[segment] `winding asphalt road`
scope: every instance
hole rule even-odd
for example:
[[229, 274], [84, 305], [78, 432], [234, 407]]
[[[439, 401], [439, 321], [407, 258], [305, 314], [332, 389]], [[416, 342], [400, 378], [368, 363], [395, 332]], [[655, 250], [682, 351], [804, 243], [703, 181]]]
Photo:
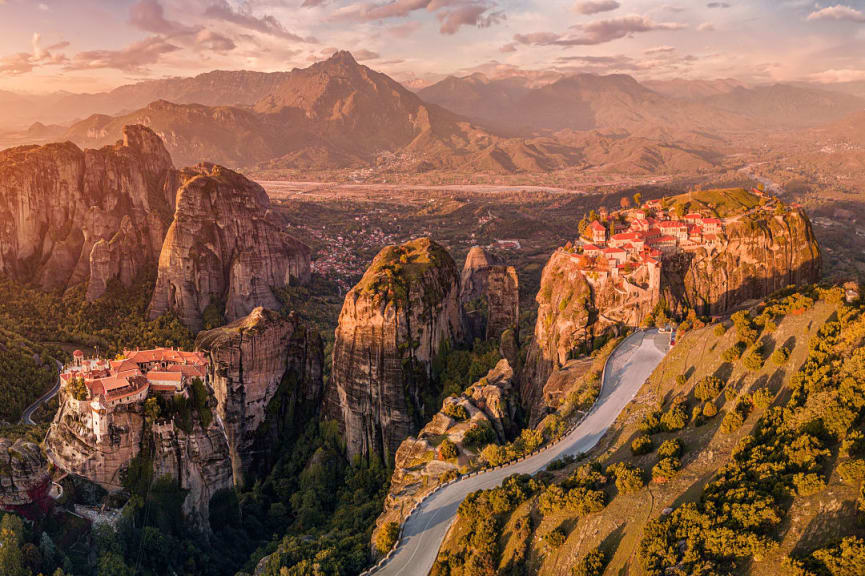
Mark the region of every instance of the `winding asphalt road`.
[[63, 366], [59, 361], [55, 361], [58, 368], [58, 376], [54, 386], [47, 392], [38, 398], [36, 401], [26, 408], [22, 414], [21, 423], [27, 425], [35, 425], [35, 422], [31, 419], [36, 410], [44, 403], [48, 401], [52, 398], [59, 392], [60, 384], [60, 373]]
[[583, 453], [594, 447], [625, 406], [636, 394], [669, 349], [669, 336], [652, 331], [638, 332], [625, 339], [615, 350], [608, 361], [600, 395], [594, 407], [580, 425], [563, 440], [549, 449], [525, 460], [460, 481], [445, 487], [426, 500], [405, 523], [402, 542], [389, 562], [374, 572], [375, 576], [384, 575], [418, 576], [429, 574], [443, 540], [456, 515], [459, 505], [466, 496], [475, 491], [499, 486], [505, 478], [513, 474], [534, 474], [543, 469], [552, 461], [562, 456]]

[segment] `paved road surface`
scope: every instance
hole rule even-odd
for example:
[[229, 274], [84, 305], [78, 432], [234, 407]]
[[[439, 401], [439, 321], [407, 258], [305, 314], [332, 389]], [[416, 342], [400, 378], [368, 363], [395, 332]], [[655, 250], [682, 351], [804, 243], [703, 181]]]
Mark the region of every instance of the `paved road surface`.
[[457, 512], [458, 506], [469, 493], [498, 486], [507, 477], [516, 473], [533, 474], [545, 468], [548, 463], [562, 456], [587, 452], [597, 443], [625, 406], [635, 395], [668, 350], [669, 336], [653, 331], [632, 334], [615, 350], [608, 362], [601, 393], [592, 411], [566, 439], [553, 447], [521, 462], [469, 478], [446, 487], [429, 498], [409, 519], [405, 526], [402, 543], [389, 562], [376, 572], [376, 576], [383, 575], [419, 576], [429, 574], [442, 542]]
[[62, 369], [62, 364], [57, 361], [58, 372], [58, 376], [54, 386], [49, 391], [44, 394], [32, 404], [26, 408], [21, 417], [21, 423], [28, 425], [35, 425], [35, 423], [32, 419], [32, 416], [39, 407], [44, 403], [48, 401], [52, 398], [59, 392], [60, 384], [59, 374]]

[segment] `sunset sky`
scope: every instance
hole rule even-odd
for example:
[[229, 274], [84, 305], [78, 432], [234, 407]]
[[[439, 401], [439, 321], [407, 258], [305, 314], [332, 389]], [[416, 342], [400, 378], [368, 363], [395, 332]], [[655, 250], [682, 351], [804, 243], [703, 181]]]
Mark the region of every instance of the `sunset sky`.
[[286, 70], [311, 64], [339, 48], [351, 50], [359, 61], [414, 86], [449, 75], [482, 71], [494, 76], [523, 71], [626, 73], [642, 78], [735, 78], [751, 82], [802, 80], [825, 82], [865, 80], [865, 0], [848, 0], [842, 4], [792, 0], [738, 0], [716, 1], [672, 0], [383, 0], [379, 1], [313, 0], [0, 0], [0, 89], [31, 92], [103, 90], [142, 79], [192, 75], [214, 69]]

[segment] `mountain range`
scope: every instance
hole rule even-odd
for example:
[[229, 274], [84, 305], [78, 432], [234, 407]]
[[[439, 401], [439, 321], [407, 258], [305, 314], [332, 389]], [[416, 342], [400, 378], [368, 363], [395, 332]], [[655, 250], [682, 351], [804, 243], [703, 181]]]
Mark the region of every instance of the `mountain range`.
[[[394, 172], [461, 171], [501, 173], [549, 171], [570, 168], [632, 173], [693, 171], [712, 166], [729, 148], [727, 137], [757, 130], [799, 128], [834, 122], [865, 108], [865, 102], [855, 96], [802, 85], [747, 87], [734, 80], [641, 82], [627, 75], [572, 74], [542, 85], [528, 77], [489, 78], [481, 74], [449, 78], [414, 93], [390, 77], [357, 63], [350, 53], [342, 51], [307, 68], [273, 73], [215, 71], [194, 77], [158, 80], [121, 87], [107, 94], [55, 95], [44, 112], [47, 100], [22, 101], [21, 97], [0, 92], [0, 102], [40, 120], [17, 138], [22, 142], [68, 139], [83, 147], [99, 147], [117, 142], [125, 125], [144, 124], [161, 136], [176, 164], [193, 164], [204, 158], [235, 168], [322, 170], [370, 168]], [[54, 123], [87, 110], [100, 111], [65, 128]]]

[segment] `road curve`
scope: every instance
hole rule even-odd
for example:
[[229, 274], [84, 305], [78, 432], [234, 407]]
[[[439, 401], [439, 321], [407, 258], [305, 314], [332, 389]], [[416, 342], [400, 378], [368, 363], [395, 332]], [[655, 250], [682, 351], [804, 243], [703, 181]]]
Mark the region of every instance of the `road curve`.
[[654, 330], [632, 334], [619, 345], [608, 360], [600, 395], [593, 408], [577, 428], [564, 439], [549, 449], [524, 460], [503, 468], [486, 472], [460, 481], [443, 488], [427, 499], [409, 518], [405, 524], [401, 543], [388, 562], [373, 572], [376, 576], [415, 576], [428, 574], [434, 563], [443, 540], [456, 515], [459, 505], [466, 496], [474, 491], [496, 487], [507, 477], [516, 473], [533, 474], [545, 468], [548, 463], [562, 456], [587, 452], [597, 443], [621, 411], [637, 392], [668, 351], [669, 337]]
[[22, 424], [29, 425], [35, 425], [35, 423], [32, 419], [32, 416], [39, 407], [44, 403], [48, 401], [58, 393], [60, 388], [60, 372], [62, 369], [62, 365], [59, 361], [55, 361], [58, 368], [58, 376], [53, 388], [41, 396], [33, 403], [25, 409], [20, 420]]

